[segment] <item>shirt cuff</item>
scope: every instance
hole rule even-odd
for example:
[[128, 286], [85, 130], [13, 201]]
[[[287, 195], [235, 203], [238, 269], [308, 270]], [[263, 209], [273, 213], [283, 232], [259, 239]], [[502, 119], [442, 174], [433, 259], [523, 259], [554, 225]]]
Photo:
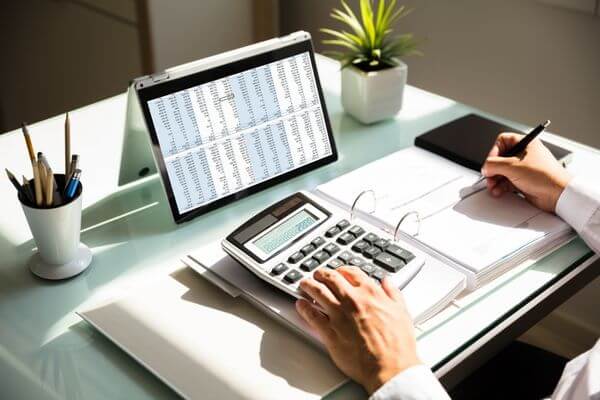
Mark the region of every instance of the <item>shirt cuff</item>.
[[424, 365], [418, 365], [409, 368], [400, 373], [380, 387], [370, 398], [370, 400], [421, 400], [425, 399], [430, 400], [449, 400], [450, 398], [444, 389], [430, 369]]
[[582, 178], [574, 177], [568, 184], [563, 191], [557, 202], [555, 213], [560, 217], [578, 232], [581, 232], [594, 213], [600, 206], [600, 196], [591, 189], [594, 186], [587, 184]]

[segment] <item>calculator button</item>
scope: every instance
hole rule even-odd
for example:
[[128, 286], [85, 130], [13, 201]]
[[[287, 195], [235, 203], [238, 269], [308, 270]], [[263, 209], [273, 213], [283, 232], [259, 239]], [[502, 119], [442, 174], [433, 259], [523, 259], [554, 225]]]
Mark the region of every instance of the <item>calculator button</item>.
[[349, 244], [356, 239], [353, 235], [348, 233], [345, 233], [343, 234], [337, 238], [337, 242], [343, 245], [347, 245]]
[[358, 267], [362, 266], [365, 262], [362, 258], [358, 257], [353, 257], [349, 260], [349, 264], [353, 266], [358, 266]]
[[375, 241], [379, 240], [379, 238], [376, 234], [372, 233], [369, 233], [363, 237], [363, 239], [372, 245]]
[[340, 259], [343, 263], [347, 264], [352, 257], [353, 259], [353, 254], [348, 251], [344, 251], [338, 255], [338, 259]]
[[324, 239], [321, 237], [317, 237], [310, 243], [317, 248], [325, 244], [325, 239]]
[[344, 264], [341, 260], [337, 259], [332, 259], [327, 263], [327, 267], [331, 268], [332, 269], [336, 269], [344, 265]]
[[298, 271], [293, 269], [287, 273], [284, 277], [283, 280], [288, 283], [294, 283], [301, 279], [303, 275]]
[[289, 256], [288, 261], [288, 262], [292, 263], [296, 263], [300, 261], [304, 256], [303, 254], [299, 252], [296, 252]]
[[332, 256], [337, 253], [340, 249], [337, 245], [333, 243], [330, 243], [323, 247], [323, 250], [327, 252], [330, 256]]
[[403, 260], [392, 255], [388, 253], [381, 253], [374, 259], [374, 263], [390, 272], [396, 272], [402, 268], [405, 264]]
[[319, 266], [319, 262], [315, 259], [314, 258], [310, 258], [306, 260], [300, 265], [300, 267], [301, 269], [307, 272], [309, 272], [315, 269]]
[[307, 245], [305, 245], [305, 246], [301, 248], [300, 252], [306, 256], [311, 253], [315, 250], [315, 246], [314, 246], [311, 244]]
[[415, 255], [409, 251], [398, 246], [393, 244], [392, 244], [387, 247], [386, 247], [385, 251], [401, 259], [406, 263], [408, 263], [413, 259], [415, 258]]
[[337, 227], [341, 230], [343, 230], [350, 226], [350, 222], [344, 219], [345, 220], [342, 220], [337, 223]]
[[356, 242], [352, 247], [351, 249], [356, 252], [361, 253], [365, 250], [371, 246], [365, 241], [361, 240], [361, 241]]
[[365, 230], [361, 227], [357, 225], [355, 225], [349, 229], [348, 232], [352, 233], [355, 237], [358, 237], [364, 233], [365, 233]]
[[322, 250], [317, 252], [313, 255], [313, 258], [319, 262], [319, 264], [320, 264], [326, 261], [330, 256], [328, 253]]
[[384, 279], [387, 275], [387, 273], [382, 269], [377, 267], [376, 266], [374, 270], [371, 274], [371, 277], [378, 281], [380, 281]]
[[374, 271], [376, 267], [373, 265], [368, 263], [364, 263], [364, 264], [360, 266], [360, 269], [368, 275], [371, 275]]
[[369, 247], [362, 252], [363, 256], [369, 259], [373, 259], [374, 258], [382, 252], [380, 249], [374, 246], [370, 246], [372, 247]]
[[374, 242], [374, 246], [378, 247], [379, 249], [384, 250], [390, 243], [390, 241], [386, 239], [379, 239]]
[[335, 236], [341, 232], [341, 230], [339, 227], [335, 226], [333, 226], [326, 231], [325, 234], [326, 237], [330, 238]]
[[271, 273], [271, 275], [275, 275], [273, 276], [279, 275], [288, 269], [287, 265], [284, 264], [284, 263], [280, 263], [278, 264], [272, 268]]

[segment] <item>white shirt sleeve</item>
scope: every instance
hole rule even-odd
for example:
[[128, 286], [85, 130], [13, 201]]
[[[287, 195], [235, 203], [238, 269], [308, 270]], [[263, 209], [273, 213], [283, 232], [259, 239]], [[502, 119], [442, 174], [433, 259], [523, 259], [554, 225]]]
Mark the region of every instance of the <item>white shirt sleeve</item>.
[[450, 397], [432, 372], [426, 365], [418, 365], [409, 368], [400, 373], [380, 387], [370, 398], [371, 400], [450, 400]]
[[559, 198], [556, 207], [556, 214], [575, 229], [580, 236], [594, 252], [600, 253], [600, 191], [591, 184], [587, 183], [581, 178], [575, 177], [569, 183]]
[[591, 350], [578, 356], [567, 364], [563, 372], [559, 382], [552, 396], [552, 400], [593, 400], [600, 399], [600, 339]]

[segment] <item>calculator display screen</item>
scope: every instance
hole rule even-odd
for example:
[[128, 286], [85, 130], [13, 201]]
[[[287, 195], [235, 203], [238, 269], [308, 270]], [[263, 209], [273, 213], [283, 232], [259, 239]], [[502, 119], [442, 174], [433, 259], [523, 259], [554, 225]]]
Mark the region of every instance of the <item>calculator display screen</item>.
[[270, 231], [253, 241], [253, 244], [267, 255], [269, 255], [278, 249], [283, 245], [293, 240], [307, 230], [317, 223], [320, 220], [305, 209], [302, 210], [289, 218], [284, 222], [278, 225]]

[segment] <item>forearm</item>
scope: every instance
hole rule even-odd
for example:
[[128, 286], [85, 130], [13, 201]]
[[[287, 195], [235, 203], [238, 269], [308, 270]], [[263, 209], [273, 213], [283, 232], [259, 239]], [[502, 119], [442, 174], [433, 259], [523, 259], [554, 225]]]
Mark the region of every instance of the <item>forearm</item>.
[[556, 205], [556, 214], [558, 215], [574, 228], [581, 237], [596, 253], [600, 253], [600, 190], [589, 183], [580, 178], [574, 177], [569, 183], [561, 195]]
[[370, 400], [448, 400], [451, 399], [430, 369], [424, 365], [418, 365], [407, 369], [397, 375], [377, 390], [370, 398]]

